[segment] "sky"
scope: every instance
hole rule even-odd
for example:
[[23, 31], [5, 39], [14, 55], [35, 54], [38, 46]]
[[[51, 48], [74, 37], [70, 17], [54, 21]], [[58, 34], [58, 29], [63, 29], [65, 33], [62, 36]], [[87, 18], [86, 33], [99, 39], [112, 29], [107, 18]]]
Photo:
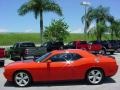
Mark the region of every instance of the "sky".
[[[44, 26], [48, 26], [51, 22], [53, 19], [57, 19], [64, 18], [64, 20], [69, 26], [69, 31], [73, 33], [82, 33], [83, 31], [84, 24], [81, 22], [81, 18], [84, 14], [84, 10], [83, 6], [80, 5], [81, 2], [84, 1], [90, 2], [92, 7], [96, 7], [100, 5], [102, 5], [110, 8], [110, 12], [116, 19], [120, 19], [120, 0], [55, 0], [60, 6], [62, 8], [63, 12], [63, 16], [61, 17], [54, 13], [49, 12], [45, 12], [44, 15]], [[29, 13], [24, 16], [19, 16], [17, 12], [20, 6], [29, 0], [0, 0], [0, 33], [7, 32], [21, 32], [28, 33], [35, 32], [40, 32], [39, 19], [36, 20], [33, 13]]]

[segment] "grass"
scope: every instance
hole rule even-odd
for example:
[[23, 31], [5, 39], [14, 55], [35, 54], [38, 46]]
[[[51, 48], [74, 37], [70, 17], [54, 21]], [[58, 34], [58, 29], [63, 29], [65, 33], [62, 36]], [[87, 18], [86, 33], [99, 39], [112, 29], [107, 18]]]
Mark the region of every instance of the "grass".
[[0, 45], [12, 45], [17, 42], [30, 41], [35, 43], [39, 43], [40, 41], [40, 37], [39, 33], [2, 33], [4, 34], [0, 34]]
[[[38, 33], [4, 33], [0, 34], [0, 46], [8, 45], [12, 45], [17, 42], [30, 41], [35, 43], [38, 44], [40, 43], [40, 34]], [[78, 33], [74, 34], [76, 33], [71, 33], [69, 37], [68, 35], [68, 37], [65, 41], [65, 42], [69, 42], [75, 40], [84, 40], [85, 39], [85, 35], [83, 34]], [[87, 37], [88, 42], [90, 40], [95, 40], [95, 36], [94, 35], [90, 37]], [[108, 39], [111, 37], [108, 35], [104, 35], [103, 39]]]

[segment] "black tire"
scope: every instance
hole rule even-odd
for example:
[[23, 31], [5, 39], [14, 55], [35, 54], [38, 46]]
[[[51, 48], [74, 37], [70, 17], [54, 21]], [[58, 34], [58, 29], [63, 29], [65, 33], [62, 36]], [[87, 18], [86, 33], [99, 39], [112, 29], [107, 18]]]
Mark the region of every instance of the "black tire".
[[110, 54], [113, 55], [114, 53], [114, 51], [111, 51]]
[[[19, 71], [15, 73], [13, 77], [13, 81], [16, 86], [21, 87], [25, 87], [30, 86], [32, 82], [32, 78], [30, 74], [24, 71]], [[23, 78], [22, 76], [23, 74]], [[20, 74], [21, 74], [21, 75], [20, 76]], [[25, 77], [26, 77], [26, 78], [25, 79]], [[21, 78], [23, 79], [20, 79]], [[20, 82], [20, 80], [21, 80], [21, 81]], [[25, 82], [26, 82], [26, 83], [25, 84]]]
[[16, 61], [15, 57], [14, 59], [11, 53], [10, 56], [10, 60]]
[[[88, 84], [95, 85], [101, 84], [103, 80], [104, 76], [104, 74], [102, 70], [98, 69], [92, 69], [88, 71], [86, 75], [86, 79], [88, 83]], [[92, 74], [93, 70], [95, 72], [96, 72], [93, 76]], [[97, 74], [98, 74], [98, 75], [97, 76]], [[95, 75], [96, 75], [96, 76], [95, 77]]]
[[4, 65], [4, 60], [0, 60], [0, 67], [3, 67]]

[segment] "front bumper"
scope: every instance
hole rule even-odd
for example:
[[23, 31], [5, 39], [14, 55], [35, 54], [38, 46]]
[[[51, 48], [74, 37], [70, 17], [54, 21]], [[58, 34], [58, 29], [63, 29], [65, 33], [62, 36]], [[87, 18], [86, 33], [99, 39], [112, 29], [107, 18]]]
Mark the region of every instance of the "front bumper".
[[4, 72], [3, 73], [4, 77], [8, 80], [6, 81], [12, 81], [13, 79], [12, 73], [13, 74], [14, 73], [8, 70], [6, 71], [4, 67]]
[[114, 49], [108, 49], [105, 51], [110, 52], [114, 52], [116, 50]]

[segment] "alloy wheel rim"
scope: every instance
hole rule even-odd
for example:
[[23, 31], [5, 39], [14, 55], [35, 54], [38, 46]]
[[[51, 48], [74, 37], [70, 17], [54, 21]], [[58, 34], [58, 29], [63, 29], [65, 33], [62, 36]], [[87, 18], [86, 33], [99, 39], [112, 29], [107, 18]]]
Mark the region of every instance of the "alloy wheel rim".
[[98, 84], [102, 79], [102, 75], [101, 71], [97, 70], [92, 70], [91, 72], [90, 70], [88, 77], [89, 81], [93, 84]]
[[15, 80], [16, 84], [20, 86], [26, 86], [29, 82], [29, 78], [28, 74], [24, 73], [25, 72], [21, 72], [17, 74], [16, 73]]

